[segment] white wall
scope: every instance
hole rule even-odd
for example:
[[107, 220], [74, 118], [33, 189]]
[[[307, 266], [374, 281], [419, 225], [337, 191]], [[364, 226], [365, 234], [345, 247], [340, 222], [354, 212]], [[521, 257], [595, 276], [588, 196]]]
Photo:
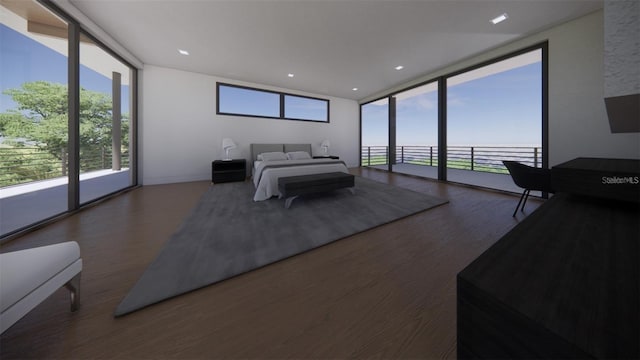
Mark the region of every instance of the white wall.
[[640, 134], [611, 134], [604, 103], [604, 38], [603, 11], [598, 11], [591, 14], [503, 46], [429, 74], [363, 100], [368, 101], [397, 90], [483, 62], [546, 40], [549, 45], [549, 160], [551, 166], [579, 157], [640, 158]]
[[545, 33], [549, 40], [549, 157], [551, 166], [578, 157], [640, 158], [640, 134], [612, 134], [610, 128], [604, 101], [604, 35], [603, 12], [599, 11], [590, 15], [551, 30]]
[[[211, 178], [211, 161], [224, 158], [220, 143], [224, 137], [232, 138], [239, 147], [230, 154], [235, 158], [250, 158], [249, 143], [312, 143], [314, 152], [320, 152], [319, 145], [323, 139], [329, 139], [331, 143], [330, 154], [339, 156], [350, 167], [358, 166], [359, 107], [355, 101], [293, 91], [160, 67], [145, 65], [140, 77], [140, 145], [141, 182], [146, 185], [153, 184], [206, 180]], [[216, 81], [330, 99], [330, 123], [324, 123], [216, 115]]]

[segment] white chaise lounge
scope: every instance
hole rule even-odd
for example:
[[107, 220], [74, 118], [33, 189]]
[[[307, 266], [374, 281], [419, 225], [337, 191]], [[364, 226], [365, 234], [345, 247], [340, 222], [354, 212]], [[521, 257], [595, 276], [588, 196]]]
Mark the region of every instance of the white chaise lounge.
[[82, 268], [82, 260], [77, 242], [73, 241], [0, 254], [0, 333], [2, 333], [57, 290], [64, 285], [71, 293], [71, 311], [77, 310], [79, 305], [80, 283], [80, 275]]

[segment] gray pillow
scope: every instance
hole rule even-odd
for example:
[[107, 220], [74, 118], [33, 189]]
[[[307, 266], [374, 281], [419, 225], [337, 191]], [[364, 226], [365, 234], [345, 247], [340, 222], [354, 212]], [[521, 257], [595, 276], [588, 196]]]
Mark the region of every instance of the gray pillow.
[[259, 154], [257, 157], [258, 160], [263, 161], [287, 160], [287, 155], [283, 152], [264, 152], [266, 153]]
[[295, 152], [290, 152], [286, 153], [287, 158], [290, 160], [296, 160], [307, 159], [311, 159], [311, 156], [305, 151], [293, 151]]

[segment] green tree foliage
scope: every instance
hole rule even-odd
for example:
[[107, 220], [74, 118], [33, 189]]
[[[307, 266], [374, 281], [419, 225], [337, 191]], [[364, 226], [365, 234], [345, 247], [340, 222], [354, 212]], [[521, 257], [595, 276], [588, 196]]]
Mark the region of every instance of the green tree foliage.
[[[30, 171], [37, 177], [41, 174], [49, 172], [51, 168], [63, 168], [59, 164], [65, 160], [68, 143], [68, 91], [66, 85], [42, 81], [23, 83], [20, 88], [4, 90], [4, 94], [10, 95], [17, 107], [0, 114], [0, 136], [21, 140], [7, 144], [13, 147], [21, 147], [25, 142], [33, 144], [46, 153], [50, 154], [49, 159], [58, 159], [56, 165], [34, 160], [33, 164], [21, 155], [20, 162], [25, 168], [32, 166], [39, 166], [43, 168]], [[81, 169], [86, 170], [99, 169], [109, 165], [103, 163], [103, 154], [111, 152], [112, 140], [112, 103], [110, 95], [80, 88], [80, 149]], [[126, 151], [129, 145], [128, 136], [129, 126], [127, 116], [122, 117], [122, 150]], [[12, 161], [19, 160], [12, 155]]]
[[9, 138], [21, 137], [21, 135], [19, 134], [32, 133], [34, 124], [28, 119], [21, 114], [14, 111], [10, 111], [6, 113], [0, 113], [0, 136], [11, 137]]

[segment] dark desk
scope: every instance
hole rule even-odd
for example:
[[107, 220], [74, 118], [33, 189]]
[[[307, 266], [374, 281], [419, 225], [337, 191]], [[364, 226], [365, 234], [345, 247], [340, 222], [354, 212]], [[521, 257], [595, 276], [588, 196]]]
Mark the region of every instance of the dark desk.
[[552, 186], [556, 191], [602, 198], [627, 201], [640, 202], [640, 160], [632, 159], [578, 158], [577, 158], [553, 167], [551, 171], [552, 181]]
[[525, 357], [570, 358], [640, 358], [640, 292], [640, 212], [638, 203], [599, 199], [563, 193], [554, 196], [458, 274], [458, 358], [521, 358]]

